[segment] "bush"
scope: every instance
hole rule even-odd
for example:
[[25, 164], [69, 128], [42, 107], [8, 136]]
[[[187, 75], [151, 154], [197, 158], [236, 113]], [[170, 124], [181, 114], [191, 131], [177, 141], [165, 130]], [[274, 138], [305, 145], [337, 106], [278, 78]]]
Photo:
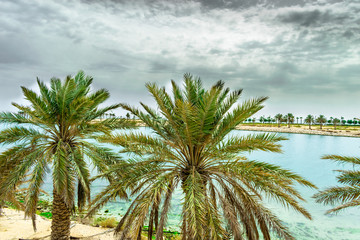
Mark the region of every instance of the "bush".
[[115, 217], [107, 218], [101, 217], [99, 217], [95, 219], [93, 225], [96, 226], [100, 226], [106, 228], [114, 228], [116, 227], [118, 223]]

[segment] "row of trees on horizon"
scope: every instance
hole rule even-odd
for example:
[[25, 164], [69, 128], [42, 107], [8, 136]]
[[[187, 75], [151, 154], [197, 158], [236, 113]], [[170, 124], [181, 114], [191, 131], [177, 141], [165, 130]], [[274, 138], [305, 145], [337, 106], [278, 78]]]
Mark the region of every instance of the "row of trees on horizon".
[[315, 124], [319, 124], [321, 130], [323, 125], [334, 125], [335, 129], [337, 125], [341, 124], [342, 125], [355, 125], [360, 124], [360, 119], [356, 118], [345, 120], [344, 116], [339, 118], [334, 117], [326, 118], [324, 115], [314, 116], [310, 114], [305, 117], [306, 118], [300, 117], [295, 117], [292, 113], [284, 114], [284, 115], [279, 113], [273, 117], [269, 116], [268, 117], [262, 116], [258, 119], [254, 118], [249, 118], [244, 122], [253, 123], [278, 123], [279, 128], [281, 123], [287, 123], [289, 128], [291, 124], [308, 124], [310, 125]]

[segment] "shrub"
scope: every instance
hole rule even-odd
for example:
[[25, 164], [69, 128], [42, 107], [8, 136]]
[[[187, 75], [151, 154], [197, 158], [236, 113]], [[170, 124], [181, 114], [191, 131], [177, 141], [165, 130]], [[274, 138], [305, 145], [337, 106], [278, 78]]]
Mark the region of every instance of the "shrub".
[[96, 226], [100, 226], [106, 228], [113, 228], [117, 226], [118, 222], [115, 217], [107, 218], [101, 217], [99, 217], [95, 219], [93, 225]]

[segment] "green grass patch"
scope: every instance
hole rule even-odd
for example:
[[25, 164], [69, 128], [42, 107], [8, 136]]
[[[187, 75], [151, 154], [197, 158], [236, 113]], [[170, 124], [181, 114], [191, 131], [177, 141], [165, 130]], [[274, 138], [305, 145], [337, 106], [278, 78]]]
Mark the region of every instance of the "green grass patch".
[[39, 215], [48, 219], [52, 219], [52, 213], [50, 212], [40, 212], [40, 214]]

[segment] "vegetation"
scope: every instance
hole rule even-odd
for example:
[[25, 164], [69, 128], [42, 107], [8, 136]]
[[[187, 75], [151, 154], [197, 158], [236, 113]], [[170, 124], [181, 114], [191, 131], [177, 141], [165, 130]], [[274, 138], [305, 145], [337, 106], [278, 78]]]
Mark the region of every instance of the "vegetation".
[[[360, 173], [359, 169], [355, 169], [351, 170], [337, 170], [340, 174], [337, 178], [339, 183], [346, 186], [341, 186], [331, 187], [317, 193], [314, 197], [316, 198], [316, 202], [325, 204], [329, 205], [342, 204], [338, 206], [327, 211], [327, 213], [335, 213], [346, 208], [352, 207], [356, 207], [360, 206], [360, 198], [359, 200], [360, 192]], [[323, 159], [329, 159], [341, 163], [349, 163], [356, 167], [360, 167], [360, 158], [339, 156], [340, 155], [328, 155], [323, 157]]]
[[288, 114], [284, 116], [288, 124], [288, 128], [290, 128], [291, 123], [295, 122], [294, 121], [294, 115], [292, 113], [288, 113]]
[[326, 119], [324, 116], [325, 115], [320, 115], [317, 119], [316, 117], [316, 122], [320, 124], [320, 129], [322, 129], [323, 124], [326, 123], [327, 120]]
[[6, 129], [0, 132], [0, 143], [11, 146], [0, 155], [0, 172], [6, 174], [6, 179], [1, 182], [0, 192], [8, 192], [26, 179], [28, 180], [28, 189], [25, 199], [25, 215], [33, 218], [33, 225], [36, 230], [35, 221], [36, 208], [45, 176], [51, 170], [53, 181], [53, 193], [51, 239], [70, 239], [70, 216], [75, 206], [75, 192], [77, 187], [78, 208], [82, 209], [90, 197], [90, 175], [86, 160], [92, 162], [99, 172], [107, 171], [109, 165], [119, 160], [109, 149], [101, 147], [94, 143], [86, 140], [100, 134], [108, 134], [114, 129], [127, 126], [127, 121], [114, 118], [106, 119], [102, 121], [93, 121], [120, 105], [116, 105], [100, 108], [99, 105], [104, 103], [109, 97], [108, 91], [103, 89], [93, 92], [89, 92], [93, 79], [80, 71], [74, 78], [69, 76], [63, 81], [56, 78], [51, 79], [50, 87], [38, 80], [39, 94], [22, 86], [23, 95], [30, 105], [24, 106], [14, 103], [12, 104], [23, 113], [0, 112], [0, 122], [8, 124]]
[[[0, 192], [0, 216], [2, 216], [3, 212], [3, 207], [10, 204], [14, 208], [20, 210], [24, 210], [24, 208], [23, 201], [21, 201], [17, 198], [17, 194], [19, 190], [19, 185], [23, 184], [24, 182], [25, 181], [20, 181], [12, 188], [10, 188]], [[10, 169], [6, 169], [6, 167], [2, 168], [0, 163], [0, 169], [3, 169], [3, 172], [1, 172], [0, 179], [0, 186], [5, 182], [10, 172]]]
[[340, 124], [340, 120], [338, 118], [334, 118], [332, 121], [334, 126], [334, 130], [336, 130], [336, 127], [339, 122]]
[[278, 127], [280, 128], [280, 125], [282, 121], [283, 117], [283, 115], [279, 113], [280, 114], [275, 115], [275, 118], [278, 123]]
[[262, 195], [280, 202], [292, 208], [310, 219], [310, 214], [297, 202], [303, 199], [294, 186], [298, 184], [314, 188], [315, 186], [298, 175], [275, 165], [258, 161], [249, 160], [238, 154], [258, 150], [276, 152], [281, 152], [279, 142], [286, 139], [275, 134], [257, 134], [242, 136], [228, 135], [238, 125], [263, 108], [262, 103], [268, 98], [262, 97], [248, 100], [239, 105], [234, 106], [240, 97], [242, 90], [231, 92], [220, 80], [208, 90], [203, 89], [200, 79], [185, 74], [183, 90], [172, 80], [172, 98], [165, 90], [151, 83], [145, 85], [155, 100], [160, 111], [156, 111], [144, 103], [141, 104], [145, 112], [123, 103], [122, 107], [130, 112], [145, 123], [154, 131], [153, 135], [130, 132], [118, 133], [110, 137], [100, 138], [105, 142], [123, 146], [123, 152], [131, 153], [132, 158], [128, 162], [115, 165], [109, 174], [117, 173], [118, 178], [94, 199], [94, 206], [88, 214], [92, 214], [105, 203], [116, 196], [126, 197], [125, 189], [131, 189], [135, 199], [117, 226], [116, 231], [122, 231], [120, 238], [140, 239], [144, 224], [149, 225], [148, 240], [155, 235], [157, 240], [163, 239], [171, 199], [175, 189], [180, 189], [184, 195], [182, 206], [182, 222], [181, 227], [182, 239], [228, 239], [230, 236], [235, 239], [259, 239], [260, 231], [265, 239], [270, 239], [270, 231], [284, 239], [294, 239], [286, 226], [268, 209], [262, 203]]
[[304, 120], [304, 122], [308, 124], [309, 125], [309, 129], [311, 129], [312, 122], [313, 124], [314, 122], [314, 117], [312, 115], [308, 115]]
[[115, 217], [106, 218], [104, 217], [99, 217], [95, 219], [94, 218], [93, 225], [94, 226], [98, 226], [106, 228], [115, 228], [117, 226], [118, 222]]

